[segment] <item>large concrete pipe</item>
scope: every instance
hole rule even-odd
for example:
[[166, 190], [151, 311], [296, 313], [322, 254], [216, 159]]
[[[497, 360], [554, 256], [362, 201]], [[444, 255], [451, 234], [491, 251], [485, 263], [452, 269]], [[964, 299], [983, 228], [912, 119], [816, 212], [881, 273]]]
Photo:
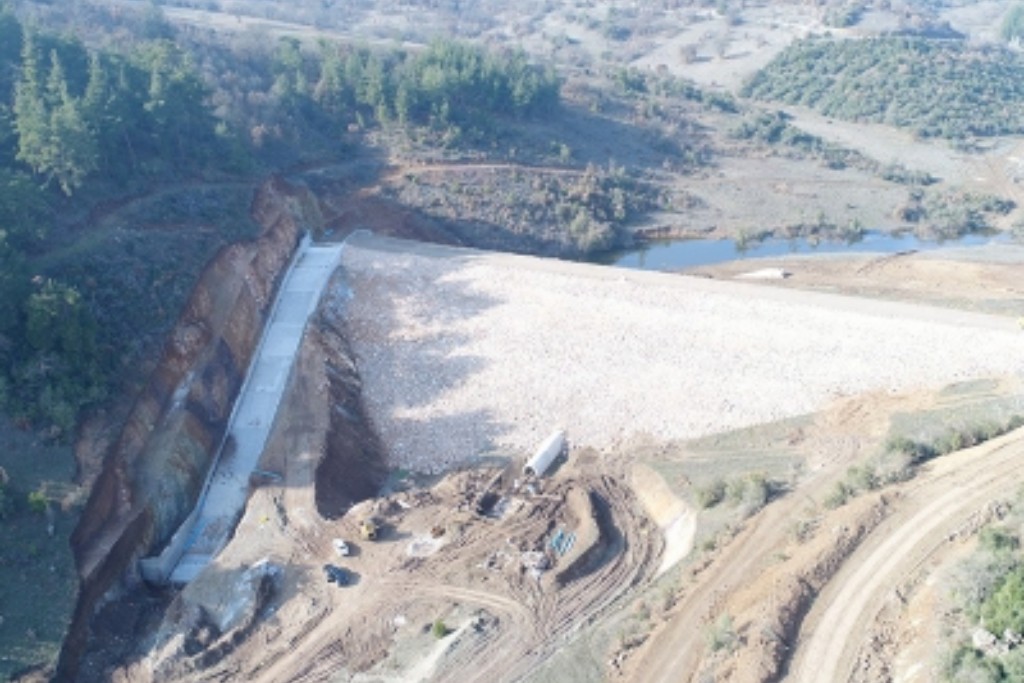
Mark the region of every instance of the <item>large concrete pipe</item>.
[[528, 477], [533, 476], [542, 476], [562, 451], [565, 444], [565, 431], [558, 430], [551, 434], [541, 445], [530, 460], [526, 464], [523, 470], [523, 474]]

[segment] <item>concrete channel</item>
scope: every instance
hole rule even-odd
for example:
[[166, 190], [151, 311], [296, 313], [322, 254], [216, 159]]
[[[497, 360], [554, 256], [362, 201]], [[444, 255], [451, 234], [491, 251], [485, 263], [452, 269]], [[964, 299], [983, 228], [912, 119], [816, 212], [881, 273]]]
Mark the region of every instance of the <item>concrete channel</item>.
[[257, 466], [266, 443], [309, 317], [316, 307], [330, 277], [339, 264], [343, 244], [314, 246], [307, 235], [301, 243], [283, 280], [229, 421], [225, 437], [193, 511], [172, 538], [160, 555], [142, 560], [140, 570], [144, 578], [155, 583], [187, 584], [198, 575], [227, 543], [244, 509], [249, 493], [249, 478]]

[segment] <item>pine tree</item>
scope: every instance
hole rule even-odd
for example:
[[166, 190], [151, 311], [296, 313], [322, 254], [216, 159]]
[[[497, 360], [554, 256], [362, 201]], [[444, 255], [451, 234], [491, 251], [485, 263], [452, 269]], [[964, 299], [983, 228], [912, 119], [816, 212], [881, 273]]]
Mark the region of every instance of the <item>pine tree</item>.
[[51, 51], [51, 66], [44, 88], [34, 35], [27, 31], [23, 44], [21, 77], [16, 87], [14, 112], [18, 143], [17, 159], [29, 165], [35, 172], [56, 180], [64, 193], [70, 195], [97, 166], [97, 153], [95, 136], [86, 124], [79, 100], [70, 94], [64, 70], [56, 51]]
[[51, 68], [47, 84], [45, 100], [50, 108], [44, 172], [48, 172], [56, 180], [65, 194], [70, 196], [81, 184], [86, 176], [97, 168], [98, 153], [95, 134], [90, 129], [83, 114], [80, 100], [71, 96], [58, 54], [54, 50], [51, 54]]
[[109, 86], [107, 74], [98, 52], [92, 52], [90, 56], [88, 79], [82, 103], [82, 110], [87, 122], [92, 130], [98, 135], [103, 128], [109, 94]]
[[283, 104], [288, 107], [294, 107], [298, 105], [300, 100], [308, 95], [308, 84], [304, 71], [303, 59], [299, 40], [295, 38], [282, 38], [279, 42], [277, 51], [275, 55], [274, 67], [277, 74], [273, 88]]
[[338, 117], [344, 110], [344, 65], [339, 54], [337, 46], [326, 41], [320, 41], [320, 77], [314, 89], [313, 96], [316, 102], [326, 111], [333, 116]]
[[18, 146], [17, 159], [26, 163], [37, 173], [42, 173], [46, 167], [46, 158], [49, 135], [49, 121], [44, 99], [35, 38], [31, 31], [26, 31], [23, 41], [21, 59], [21, 76], [15, 88], [14, 123], [18, 138]]
[[22, 30], [20, 22], [9, 10], [5, 4], [0, 3], [0, 93], [4, 93], [2, 99], [6, 100], [7, 93], [13, 90], [15, 83], [13, 79], [15, 72], [14, 67], [17, 63], [22, 47]]

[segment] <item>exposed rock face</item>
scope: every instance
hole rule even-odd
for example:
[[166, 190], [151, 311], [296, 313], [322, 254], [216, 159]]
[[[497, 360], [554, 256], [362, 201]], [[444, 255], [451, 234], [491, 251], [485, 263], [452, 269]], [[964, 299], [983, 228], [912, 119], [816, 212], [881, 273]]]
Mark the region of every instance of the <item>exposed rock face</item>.
[[60, 657], [57, 679], [73, 680], [88, 634], [90, 617], [108, 593], [136, 581], [136, 561], [164, 542], [191, 510], [223, 435], [232, 406], [263, 328], [276, 289], [304, 229], [302, 206], [311, 204], [301, 191], [276, 178], [262, 186], [254, 198], [252, 214], [263, 230], [255, 241], [227, 246], [206, 267], [164, 349], [162, 357], [147, 386], [137, 400], [120, 435], [108, 453], [71, 541], [81, 577], [78, 604]]

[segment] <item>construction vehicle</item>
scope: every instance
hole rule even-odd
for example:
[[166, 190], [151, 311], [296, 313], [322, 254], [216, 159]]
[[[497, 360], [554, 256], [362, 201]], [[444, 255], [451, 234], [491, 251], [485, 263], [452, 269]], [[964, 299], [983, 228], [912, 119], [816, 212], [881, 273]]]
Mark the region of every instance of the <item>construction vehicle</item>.
[[323, 569], [328, 583], [334, 583], [340, 587], [349, 585], [351, 582], [351, 574], [345, 569], [336, 565], [330, 564], [324, 564]]
[[379, 532], [379, 524], [372, 518], [366, 518], [360, 524], [359, 529], [361, 537], [366, 540], [373, 541], [377, 540]]

